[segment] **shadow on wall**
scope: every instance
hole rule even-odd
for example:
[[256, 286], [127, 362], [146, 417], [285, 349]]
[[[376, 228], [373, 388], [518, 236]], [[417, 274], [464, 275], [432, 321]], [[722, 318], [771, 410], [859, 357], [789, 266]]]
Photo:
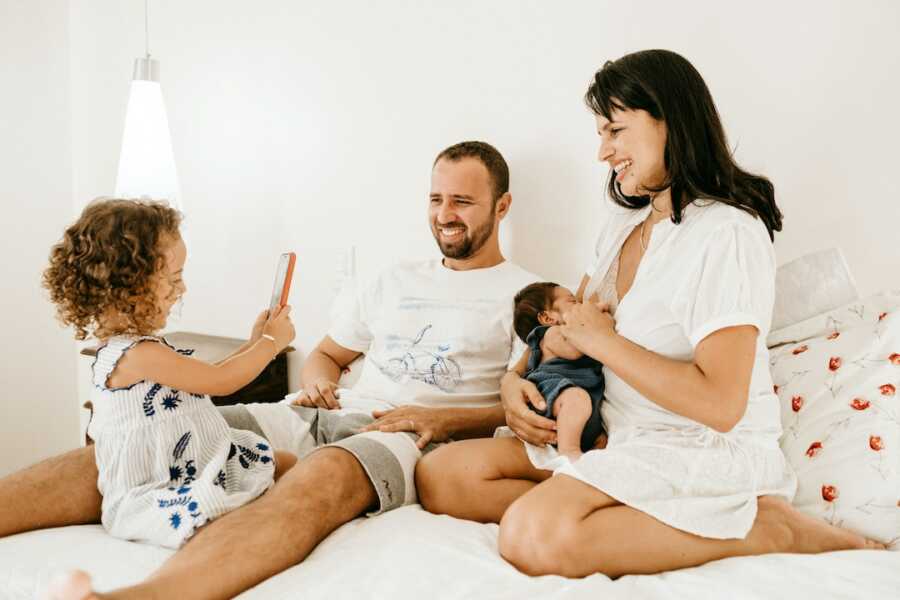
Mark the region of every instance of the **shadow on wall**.
[[[548, 160], [548, 154], [515, 157], [511, 167], [513, 205], [501, 232], [501, 240], [508, 258], [544, 278], [575, 289], [590, 258], [599, 228], [600, 201], [603, 196], [603, 189], [585, 198], [584, 190], [585, 169], [577, 174], [571, 163], [560, 160]], [[552, 173], [554, 177], [547, 177], [546, 173]]]

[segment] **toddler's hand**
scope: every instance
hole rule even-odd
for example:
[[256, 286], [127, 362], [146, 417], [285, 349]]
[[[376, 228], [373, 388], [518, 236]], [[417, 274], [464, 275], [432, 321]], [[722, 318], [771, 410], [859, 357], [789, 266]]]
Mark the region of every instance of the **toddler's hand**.
[[263, 332], [263, 329], [268, 319], [268, 310], [263, 310], [258, 316], [255, 321], [251, 332], [250, 341], [251, 343], [257, 341], [261, 336]]
[[275, 338], [275, 344], [278, 352], [285, 348], [295, 337], [295, 330], [292, 322], [290, 318], [291, 306], [284, 306], [268, 319], [264, 325], [262, 332]]

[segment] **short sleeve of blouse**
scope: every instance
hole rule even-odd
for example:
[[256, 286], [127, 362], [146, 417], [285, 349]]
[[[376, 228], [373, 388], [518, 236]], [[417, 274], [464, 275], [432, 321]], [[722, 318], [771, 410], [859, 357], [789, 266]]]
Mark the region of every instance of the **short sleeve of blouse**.
[[760, 336], [766, 336], [770, 327], [774, 300], [775, 274], [775, 259], [774, 250], [762, 223], [734, 223], [722, 224], [705, 239], [698, 259], [673, 298], [671, 307], [673, 313], [682, 325], [686, 335], [694, 348], [706, 337], [715, 331], [732, 326], [751, 325], [757, 328]]

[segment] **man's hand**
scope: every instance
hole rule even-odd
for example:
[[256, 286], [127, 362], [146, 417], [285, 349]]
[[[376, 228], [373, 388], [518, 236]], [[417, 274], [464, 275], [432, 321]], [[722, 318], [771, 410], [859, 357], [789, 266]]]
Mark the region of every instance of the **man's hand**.
[[298, 396], [294, 399], [293, 404], [307, 407], [333, 409], [340, 409], [339, 396], [337, 392], [338, 384], [323, 378], [321, 378], [304, 385], [303, 389]]
[[360, 432], [374, 431], [391, 432], [415, 432], [419, 437], [416, 445], [421, 450], [430, 443], [447, 441], [452, 433], [450, 429], [450, 418], [452, 409], [423, 407], [419, 406], [408, 406], [385, 411], [373, 411], [372, 415], [376, 420], [367, 426], [360, 429]]
[[531, 382], [519, 377], [514, 371], [505, 375], [501, 384], [501, 398], [507, 424], [514, 433], [521, 439], [532, 444], [540, 446], [550, 443], [556, 443], [556, 422], [540, 415], [531, 410], [528, 406], [529, 402], [539, 410], [545, 410], [546, 403], [535, 385]]

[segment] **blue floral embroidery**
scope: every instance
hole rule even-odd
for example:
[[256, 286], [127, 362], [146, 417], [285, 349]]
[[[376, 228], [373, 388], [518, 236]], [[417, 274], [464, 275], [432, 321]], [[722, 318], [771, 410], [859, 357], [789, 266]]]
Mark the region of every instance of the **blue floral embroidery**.
[[213, 484], [221, 487], [225, 489], [226, 480], [226, 476], [224, 471], [220, 470], [217, 475], [213, 483]]
[[155, 415], [155, 410], [153, 403], [154, 398], [162, 387], [160, 384], [154, 384], [147, 393], [143, 402], [143, 411], [146, 417], [151, 417]]
[[176, 349], [175, 351], [180, 354], [183, 355], [190, 356], [194, 354], [195, 350], [193, 349]]
[[[183, 475], [181, 467], [177, 465], [172, 465], [169, 467], [170, 481], [179, 481]], [[171, 489], [174, 491], [174, 488]]]
[[181, 523], [181, 516], [176, 512], [172, 513], [169, 519], [171, 525], [173, 529], [178, 529]]
[[176, 444], [173, 450], [173, 456], [176, 460], [181, 458], [188, 445], [190, 441], [191, 435], [191, 431], [184, 433]]
[[165, 410], [175, 410], [182, 401], [180, 397], [177, 392], [168, 394], [162, 401], [162, 405]]
[[262, 451], [266, 451], [269, 450], [269, 446], [266, 446], [268, 445], [262, 443], [258, 443], [257, 445], [256, 443], [256, 448]]

